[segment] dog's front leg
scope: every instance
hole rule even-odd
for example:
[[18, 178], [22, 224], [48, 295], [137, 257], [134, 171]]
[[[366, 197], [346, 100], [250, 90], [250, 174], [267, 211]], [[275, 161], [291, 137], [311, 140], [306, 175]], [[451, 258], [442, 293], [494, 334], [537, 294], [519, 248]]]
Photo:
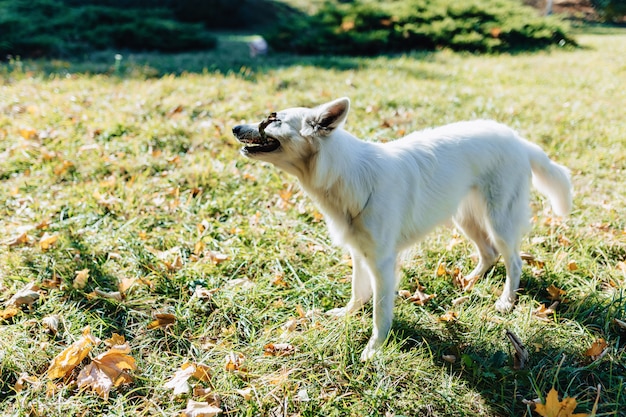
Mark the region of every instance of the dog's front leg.
[[351, 250], [352, 262], [353, 269], [352, 278], [351, 298], [345, 307], [333, 309], [326, 312], [327, 314], [340, 317], [354, 313], [361, 309], [363, 305], [371, 299], [372, 295], [372, 280], [370, 277], [370, 273], [365, 262], [364, 257], [354, 250]]
[[369, 341], [361, 356], [361, 361], [366, 361], [372, 358], [378, 351], [386, 339], [391, 328], [393, 316], [393, 309], [395, 297], [395, 288], [396, 284], [395, 269], [397, 254], [393, 253], [383, 257], [377, 257], [374, 259], [368, 259], [371, 271], [373, 291], [373, 331]]

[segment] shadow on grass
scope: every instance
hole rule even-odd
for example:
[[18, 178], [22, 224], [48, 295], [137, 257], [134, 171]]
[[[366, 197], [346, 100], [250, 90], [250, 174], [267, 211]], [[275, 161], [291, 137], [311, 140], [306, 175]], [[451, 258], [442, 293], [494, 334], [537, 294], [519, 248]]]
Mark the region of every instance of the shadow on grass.
[[[506, 337], [506, 331], [511, 323], [493, 324], [484, 328], [478, 338], [471, 335], [476, 331], [461, 321], [444, 323], [440, 326], [418, 323], [405, 314], [395, 316], [392, 337], [399, 342], [403, 351], [426, 351], [430, 353], [436, 366], [447, 368], [450, 375], [461, 378], [481, 395], [482, 399], [499, 415], [506, 416], [529, 415], [529, 407], [523, 401], [543, 397], [554, 386], [561, 395], [577, 397], [578, 405], [577, 411], [590, 413], [596, 397], [596, 387], [601, 386], [601, 398], [597, 415], [621, 415], [626, 405], [623, 392], [626, 375], [625, 355], [626, 333], [613, 323], [613, 317], [623, 317], [626, 306], [626, 292], [617, 290], [611, 300], [592, 296], [565, 303], [558, 311], [557, 321], [588, 329], [592, 333], [601, 333], [609, 342], [608, 353], [595, 360], [585, 355], [580, 342], [576, 341], [563, 345], [553, 333], [560, 330], [555, 326], [544, 325], [539, 321], [533, 325], [530, 333], [519, 335], [529, 352], [529, 359], [523, 368], [518, 370], [514, 368], [514, 349]], [[537, 299], [543, 303], [551, 304], [537, 295]], [[539, 294], [539, 290], [534, 288], [530, 290]]]

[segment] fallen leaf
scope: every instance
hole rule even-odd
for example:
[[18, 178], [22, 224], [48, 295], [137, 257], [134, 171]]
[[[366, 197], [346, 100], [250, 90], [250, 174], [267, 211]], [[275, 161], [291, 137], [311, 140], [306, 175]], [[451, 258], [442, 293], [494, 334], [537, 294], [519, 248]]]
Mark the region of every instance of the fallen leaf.
[[23, 233], [13, 238], [9, 239], [6, 243], [9, 247], [14, 247], [28, 244], [29, 242], [29, 238], [26, 232]]
[[249, 401], [252, 397], [252, 388], [248, 387], [250, 388], [242, 389], [238, 389], [234, 391], [245, 399], [243, 400]]
[[43, 318], [41, 322], [44, 328], [53, 335], [56, 335], [58, 331], [58, 328], [60, 320], [60, 316], [58, 315], [51, 315]]
[[460, 288], [464, 291], [471, 291], [480, 278], [481, 277], [477, 275], [471, 276], [466, 277], [461, 273], [460, 268], [456, 267], [452, 272], [453, 284]]
[[20, 374], [20, 375], [14, 386], [15, 392], [19, 392], [23, 390], [25, 386], [26, 381], [27, 382], [32, 385], [39, 386], [40, 384], [39, 378], [35, 376], [31, 376], [24, 372], [24, 373]]
[[418, 288], [416, 290], [412, 295], [407, 291], [400, 291], [398, 295], [405, 296], [407, 300], [421, 306], [426, 305], [424, 304], [435, 297], [435, 294], [427, 294], [422, 291], [426, 288], [418, 284]]
[[89, 269], [85, 268], [85, 269], [78, 271], [75, 272], [75, 277], [73, 283], [73, 287], [77, 289], [82, 289], [85, 287], [90, 274]]
[[38, 300], [40, 296], [39, 292], [39, 287], [36, 283], [31, 282], [12, 296], [7, 303], [7, 307], [13, 306], [18, 308], [23, 305], [27, 305], [30, 310], [33, 304]]
[[541, 304], [538, 308], [533, 311], [532, 314], [539, 319], [545, 321], [549, 321], [549, 320], [548, 316], [553, 315], [555, 312], [555, 308], [559, 303], [557, 300], [548, 307], [545, 306], [545, 304]]
[[58, 235], [51, 235], [46, 232], [45, 232], [43, 236], [41, 238], [39, 242], [39, 247], [40, 245], [41, 250], [46, 251], [52, 247], [57, 241], [58, 239]]
[[217, 265], [229, 259], [229, 256], [225, 254], [213, 251], [206, 251], [205, 254], [213, 263]]
[[122, 301], [123, 298], [121, 293], [118, 291], [111, 292], [107, 292], [103, 291], [98, 288], [96, 288], [93, 293], [95, 295], [102, 298], [111, 299], [119, 301]]
[[233, 279], [227, 282], [224, 286], [224, 288], [229, 289], [242, 288], [240, 289], [246, 290], [254, 287], [255, 283], [245, 276], [244, 278], [241, 278]]
[[232, 352], [225, 357], [225, 370], [229, 372], [240, 371], [245, 371], [243, 364], [246, 358], [240, 353], [236, 353]]
[[213, 417], [218, 415], [224, 411], [220, 408], [206, 402], [195, 401], [189, 398], [186, 409], [182, 411], [182, 416], [189, 417]]
[[453, 306], [461, 305], [462, 304], [466, 302], [470, 299], [470, 296], [462, 296], [455, 299], [451, 302]]
[[616, 318], [614, 318], [614, 321], [615, 323], [621, 330], [626, 331], [626, 322], [618, 319]]
[[576, 398], [569, 397], [565, 398], [561, 401], [558, 400], [558, 392], [552, 387], [546, 398], [545, 404], [535, 403], [535, 412], [544, 417], [587, 417], [589, 414], [579, 413], [573, 414], [577, 404]]
[[264, 346], [264, 356], [286, 356], [294, 354], [296, 350], [294, 346], [288, 343], [270, 343]]
[[118, 291], [122, 293], [122, 294], [126, 294], [129, 289], [136, 283], [137, 279], [138, 278], [123, 278], [119, 281], [118, 286]]
[[178, 395], [190, 392], [190, 384], [186, 381], [192, 376], [195, 371], [195, 367], [191, 366], [184, 369], [182, 368], [176, 371], [173, 377], [168, 381], [163, 386], [168, 389], [173, 389], [174, 395]]
[[124, 336], [120, 335], [116, 333], [113, 333], [111, 337], [111, 338], [104, 340], [105, 345], [110, 348], [116, 346], [121, 346], [125, 344], [126, 342]]
[[525, 365], [529, 358], [529, 353], [517, 335], [510, 331], [506, 329], [506, 335], [509, 339], [515, 351], [514, 358], [514, 369], [519, 370], [524, 369]]
[[443, 276], [447, 274], [447, 271], [445, 263], [441, 262], [438, 265], [436, 273], [436, 276], [439, 277]]
[[0, 311], [0, 319], [3, 320], [7, 320], [13, 317], [18, 314], [20, 310], [16, 307], [14, 306], [10, 306], [5, 309]]
[[63, 377], [75, 368], [89, 353], [94, 345], [100, 342], [95, 336], [91, 335], [89, 325], [83, 331], [81, 338], [65, 349], [53, 359], [47, 373], [49, 379], [54, 379]]
[[458, 317], [458, 313], [451, 311], [449, 311], [439, 317], [439, 321], [448, 322], [453, 322], [457, 321]]
[[458, 358], [454, 355], [442, 355], [442, 359], [447, 362], [450, 363], [455, 363], [457, 359]]
[[161, 328], [165, 328], [174, 324], [177, 319], [175, 315], [167, 313], [156, 313], [152, 316], [154, 316], [155, 320], [148, 324], [147, 329], [150, 330], [161, 327]]
[[81, 371], [77, 378], [77, 383], [79, 388], [90, 388], [100, 396], [106, 400], [111, 389], [120, 385], [130, 383], [134, 380], [128, 372], [137, 368], [134, 358], [128, 354], [131, 350], [129, 345], [126, 343], [123, 345], [116, 345], [108, 351], [99, 355], [88, 365]]
[[578, 266], [576, 262], [576, 261], [571, 260], [573, 261], [569, 261], [567, 265], [568, 270], [572, 272], [578, 270]]
[[592, 360], [596, 360], [601, 357], [608, 346], [607, 342], [602, 337], [592, 343], [591, 347], [587, 349], [584, 353], [585, 356], [591, 357]]
[[521, 252], [520, 255], [521, 259], [531, 266], [535, 267], [536, 268], [542, 269], [546, 266], [544, 261], [537, 258], [533, 255], [529, 253], [525, 252]]
[[549, 293], [549, 298], [553, 301], [561, 301], [563, 297], [566, 293], [567, 292], [557, 287], [553, 284], [551, 284], [547, 289], [548, 295]]

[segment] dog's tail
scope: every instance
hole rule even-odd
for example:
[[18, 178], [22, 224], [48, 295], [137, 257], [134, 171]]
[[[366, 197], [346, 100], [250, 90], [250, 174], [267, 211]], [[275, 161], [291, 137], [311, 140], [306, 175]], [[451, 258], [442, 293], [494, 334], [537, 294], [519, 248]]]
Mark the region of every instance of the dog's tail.
[[532, 180], [533, 184], [541, 193], [549, 198], [554, 211], [558, 216], [565, 216], [571, 211], [572, 205], [572, 188], [569, 169], [552, 161], [539, 146], [528, 142], [529, 158], [533, 175]]

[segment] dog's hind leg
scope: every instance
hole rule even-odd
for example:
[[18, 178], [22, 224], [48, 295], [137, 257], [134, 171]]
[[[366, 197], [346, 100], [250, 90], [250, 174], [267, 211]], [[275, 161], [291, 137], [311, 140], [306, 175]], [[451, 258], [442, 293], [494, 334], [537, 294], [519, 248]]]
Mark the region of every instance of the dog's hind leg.
[[473, 242], [477, 250], [479, 260], [477, 265], [473, 271], [467, 276], [468, 280], [482, 276], [496, 263], [498, 256], [498, 252], [493, 244], [489, 233], [486, 228], [486, 213], [484, 203], [478, 200], [479, 196], [470, 196], [470, 199], [463, 203], [453, 220], [456, 226], [462, 231], [465, 236]]
[[343, 316], [355, 313], [361, 309], [363, 305], [371, 299], [373, 290], [372, 285], [372, 280], [370, 276], [370, 272], [364, 260], [364, 257], [354, 250], [351, 250], [353, 272], [352, 275], [352, 283], [351, 296], [350, 300], [345, 307], [330, 310], [325, 314], [336, 316]]
[[369, 267], [372, 273], [373, 299], [373, 329], [371, 337], [361, 356], [361, 361], [366, 361], [372, 358], [377, 352], [385, 341], [388, 335], [392, 325], [396, 278], [395, 276], [397, 257], [397, 253], [389, 253], [382, 256], [377, 255], [374, 259], [370, 258], [366, 258]]
[[520, 282], [522, 267], [522, 261], [519, 254], [522, 234], [528, 227], [529, 212], [528, 203], [529, 188], [527, 183], [519, 182], [505, 202], [491, 208], [489, 218], [495, 245], [501, 254], [506, 268], [506, 279], [502, 293], [495, 305], [496, 309], [501, 312], [506, 312], [511, 310], [517, 298], [517, 292]]

